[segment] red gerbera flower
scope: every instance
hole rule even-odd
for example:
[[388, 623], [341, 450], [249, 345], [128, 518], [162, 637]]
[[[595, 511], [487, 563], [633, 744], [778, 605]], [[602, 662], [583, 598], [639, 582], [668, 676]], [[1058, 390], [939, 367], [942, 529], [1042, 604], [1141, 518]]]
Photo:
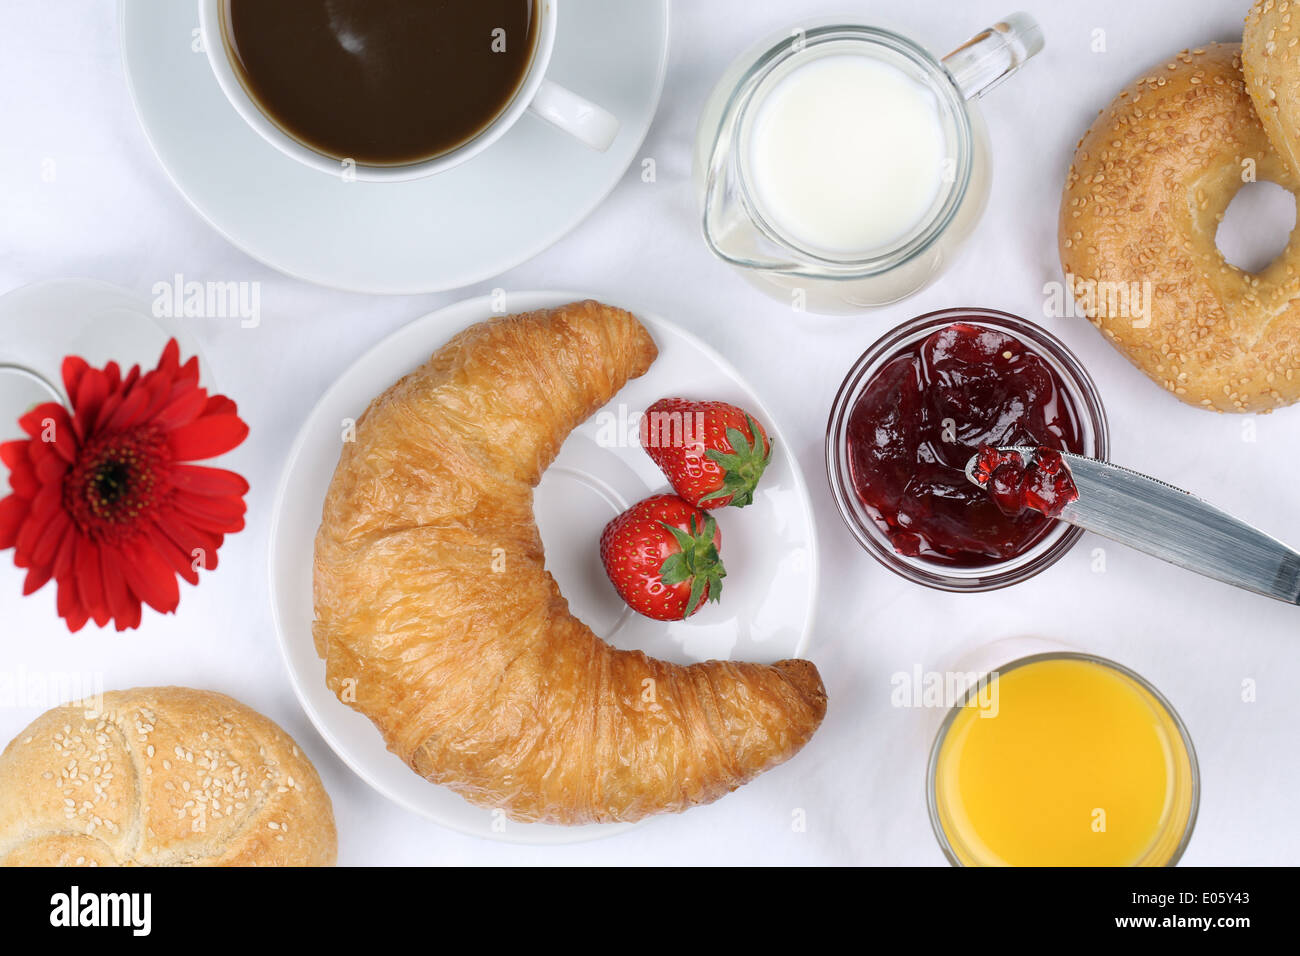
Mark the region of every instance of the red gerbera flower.
[[200, 388], [197, 358], [181, 364], [176, 340], [168, 342], [156, 369], [142, 374], [137, 365], [123, 378], [116, 362], [97, 370], [78, 357], [66, 357], [61, 370], [71, 409], [57, 403], [40, 404], [18, 422], [29, 438], [0, 444], [0, 459], [9, 467], [12, 494], [0, 501], [0, 550], [15, 548], [15, 565], [28, 570], [23, 595], [34, 593], [53, 578], [57, 585], [57, 610], [73, 633], [91, 619], [102, 628], [112, 619], [118, 631], [139, 627], [142, 601], [162, 613], [174, 612], [179, 602], [178, 576], [197, 585], [199, 568], [215, 568], [224, 535], [243, 529], [247, 482], [234, 472], [186, 463], [222, 454], [238, 446], [249, 432], [233, 401]]

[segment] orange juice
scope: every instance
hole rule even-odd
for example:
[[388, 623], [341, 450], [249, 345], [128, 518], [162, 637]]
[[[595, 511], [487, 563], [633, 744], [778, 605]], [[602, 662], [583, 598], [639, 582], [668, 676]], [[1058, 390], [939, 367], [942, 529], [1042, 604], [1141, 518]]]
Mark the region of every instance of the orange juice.
[[1161, 697], [1136, 675], [1109, 662], [1077, 653], [1029, 657], [993, 673], [981, 698], [954, 710], [937, 742], [931, 765], [932, 814], [948, 855], [962, 865], [1091, 866], [1163, 865], [1177, 860], [1194, 817], [1198, 785], [1195, 758], [1178, 717]]

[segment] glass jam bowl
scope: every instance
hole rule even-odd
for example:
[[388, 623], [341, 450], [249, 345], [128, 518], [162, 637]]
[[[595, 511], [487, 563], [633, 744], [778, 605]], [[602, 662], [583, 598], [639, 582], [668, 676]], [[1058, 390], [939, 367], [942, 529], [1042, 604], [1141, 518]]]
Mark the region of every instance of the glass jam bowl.
[[1046, 365], [1062, 395], [1072, 406], [1078, 454], [1104, 459], [1108, 456], [1108, 431], [1105, 412], [1095, 384], [1081, 364], [1061, 341], [1039, 326], [1005, 312], [982, 308], [955, 308], [925, 314], [899, 326], [873, 344], [849, 370], [832, 405], [827, 428], [825, 451], [830, 488], [844, 522], [863, 548], [886, 567], [913, 582], [941, 590], [960, 592], [993, 590], [1026, 580], [1060, 559], [1082, 536], [1082, 530], [1063, 522], [1053, 522], [1031, 545], [1010, 557], [964, 562], [901, 553], [891, 540], [884, 517], [860, 497], [853, 475], [851, 427], [854, 411], [885, 365], [953, 324], [973, 325], [1012, 337]]

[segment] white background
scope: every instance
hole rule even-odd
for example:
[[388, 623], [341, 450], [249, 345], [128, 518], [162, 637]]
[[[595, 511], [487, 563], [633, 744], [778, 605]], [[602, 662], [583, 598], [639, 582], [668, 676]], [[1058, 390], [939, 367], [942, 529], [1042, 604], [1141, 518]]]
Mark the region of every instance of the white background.
[[[1239, 38], [1247, 0], [1025, 1], [1046, 30], [1047, 50], [983, 104], [996, 155], [992, 203], [965, 257], [934, 287], [904, 304], [853, 319], [799, 315], [763, 297], [709, 256], [698, 236], [689, 180], [689, 152], [701, 103], [728, 61], [762, 35], [842, 7], [820, 2], [717, 0], [673, 3], [672, 55], [663, 103], [641, 155], [657, 160], [658, 181], [643, 184], [636, 167], [585, 224], [536, 259], [482, 286], [438, 295], [390, 298], [337, 293], [289, 279], [249, 259], [203, 225], [159, 169], [132, 112], [120, 62], [114, 5], [104, 0], [5, 0], [0, 45], [0, 292], [43, 278], [88, 275], [147, 293], [155, 282], [172, 277], [261, 282], [263, 322], [255, 331], [221, 319], [193, 323], [221, 384], [253, 426], [251, 438], [229, 460], [251, 480], [249, 526], [223, 548], [220, 569], [184, 593], [178, 616], [148, 615], [139, 632], [68, 635], [55, 615], [53, 587], [21, 600], [19, 573], [0, 568], [0, 669], [103, 671], [107, 687], [182, 683], [229, 692], [279, 721], [311, 754], [335, 803], [342, 864], [505, 863], [943, 863], [925, 815], [923, 774], [936, 713], [890, 706], [890, 675], [913, 668], [944, 669], [959, 653], [998, 637], [1041, 633], [1119, 660], [1146, 676], [1171, 699], [1188, 724], [1200, 757], [1203, 786], [1200, 818], [1186, 864], [1300, 864], [1300, 826], [1296, 822], [1300, 611], [1193, 577], [1118, 547], [1107, 547], [1105, 573], [1092, 571], [1092, 537], [1051, 570], [1008, 591], [952, 596], [913, 586], [880, 567], [851, 541], [828, 495], [821, 448], [830, 399], [852, 360], [891, 324], [940, 307], [980, 304], [1040, 319], [1075, 350], [1098, 382], [1112, 421], [1113, 459], [1196, 491], [1291, 542], [1300, 542], [1300, 501], [1294, 476], [1300, 457], [1300, 408], [1253, 419], [1257, 441], [1243, 441], [1245, 420], [1184, 407], [1135, 371], [1082, 319], [1043, 318], [1043, 283], [1059, 279], [1055, 211], [1073, 147], [1099, 109], [1135, 75], [1186, 46]], [[831, 705], [825, 726], [796, 760], [719, 802], [600, 842], [558, 848], [520, 847], [460, 836], [391, 805], [351, 774], [318, 737], [294, 700], [272, 633], [265, 558], [272, 496], [284, 453], [309, 409], [332, 380], [374, 342], [420, 314], [495, 287], [589, 289], [616, 303], [624, 295], [692, 329], [727, 356], [760, 391], [793, 441], [813, 495], [822, 544], [822, 602], [810, 655], [826, 677]], [[942, 53], [1008, 11], [1002, 0], [878, 1], [851, 5], [862, 21], [890, 24]], [[16, 734], [42, 707], [0, 707], [0, 742]], [[1257, 681], [1257, 701], [1241, 700], [1245, 679]], [[806, 833], [790, 826], [796, 809], [807, 812]], [[53, 183], [40, 177], [47, 157], [58, 165]], [[1093, 52], [1097, 29], [1104, 30], [1106, 52]]]

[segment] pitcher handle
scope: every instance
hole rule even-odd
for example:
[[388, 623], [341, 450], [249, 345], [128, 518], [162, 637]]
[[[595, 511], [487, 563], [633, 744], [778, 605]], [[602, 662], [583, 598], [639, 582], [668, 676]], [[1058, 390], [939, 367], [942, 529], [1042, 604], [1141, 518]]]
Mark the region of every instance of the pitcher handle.
[[941, 61], [966, 99], [974, 99], [982, 96], [1015, 72], [1044, 47], [1044, 34], [1038, 23], [1029, 14], [1018, 12], [1009, 15], [981, 32], [949, 54]]

